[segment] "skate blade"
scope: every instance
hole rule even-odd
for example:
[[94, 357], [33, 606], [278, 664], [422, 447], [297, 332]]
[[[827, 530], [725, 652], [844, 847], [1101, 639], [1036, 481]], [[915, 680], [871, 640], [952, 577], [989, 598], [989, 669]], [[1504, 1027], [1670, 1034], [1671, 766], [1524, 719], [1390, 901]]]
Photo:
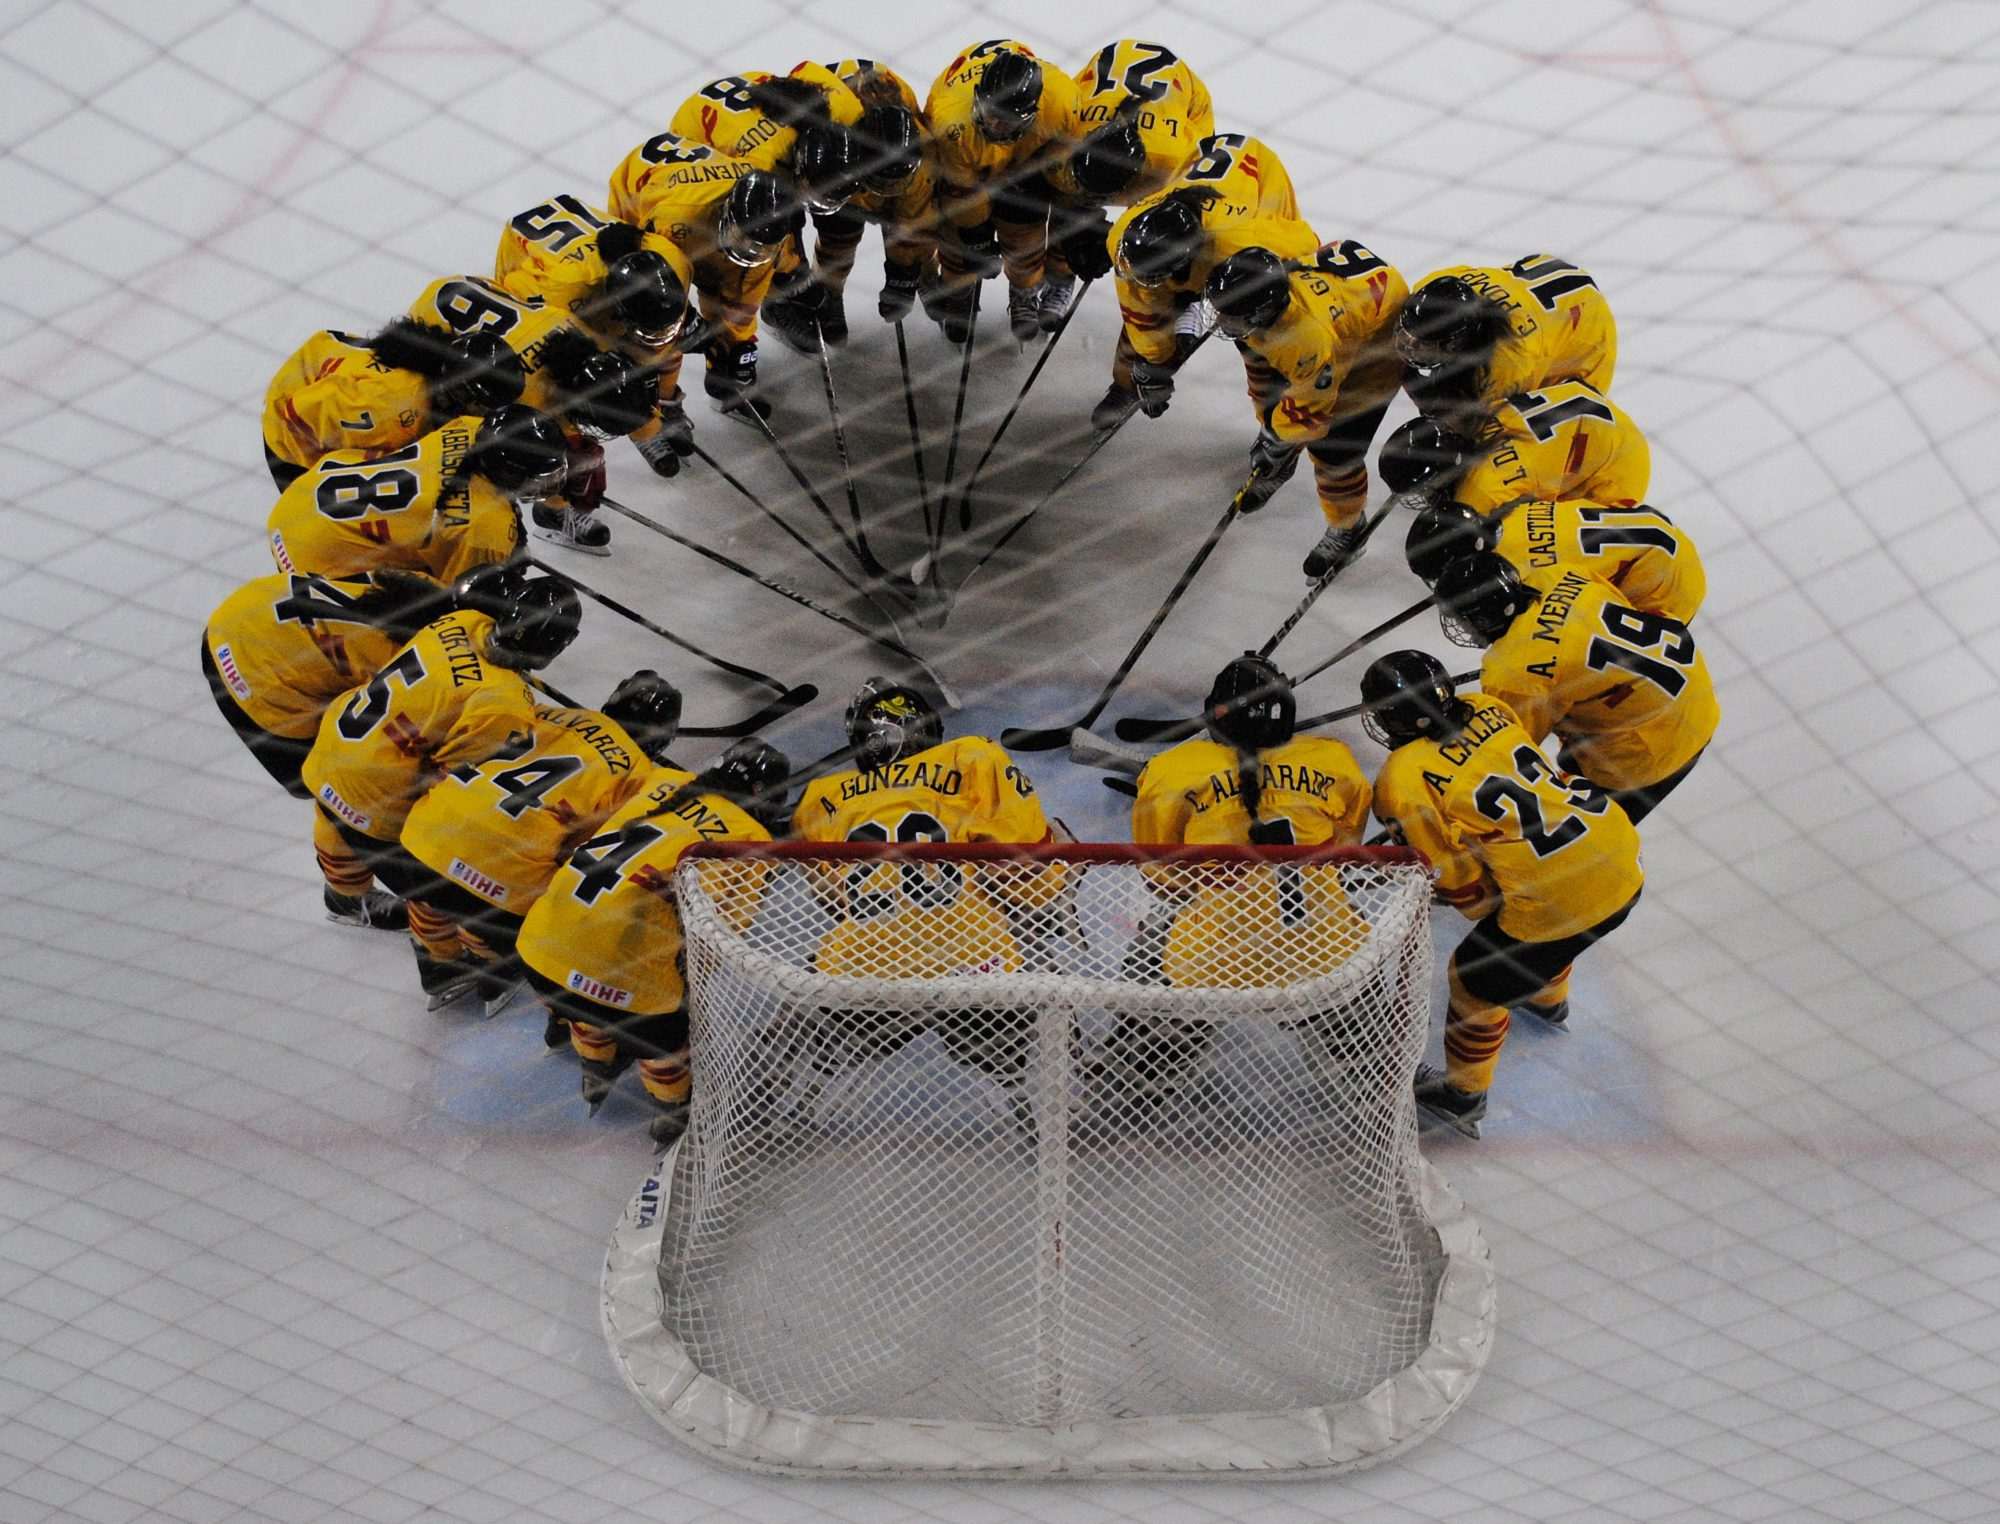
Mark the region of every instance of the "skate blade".
[[531, 523], [530, 532], [533, 537], [561, 548], [596, 557], [609, 557], [612, 548], [608, 542], [602, 545], [585, 545], [559, 530], [548, 530]]

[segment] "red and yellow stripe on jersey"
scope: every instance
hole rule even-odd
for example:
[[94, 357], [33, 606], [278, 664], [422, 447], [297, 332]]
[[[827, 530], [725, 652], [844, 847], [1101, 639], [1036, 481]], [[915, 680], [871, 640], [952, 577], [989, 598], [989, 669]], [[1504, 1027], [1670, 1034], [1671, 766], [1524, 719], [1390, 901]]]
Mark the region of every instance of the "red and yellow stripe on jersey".
[[[1115, 204], [1126, 205], [1152, 195], [1182, 174], [1197, 154], [1197, 145], [1214, 135], [1214, 113], [1209, 91], [1187, 63], [1161, 44], [1122, 38], [1103, 47], [1073, 76], [1081, 95], [1078, 116], [1085, 136], [1107, 125], [1128, 101], [1136, 108], [1135, 121], [1146, 162], [1137, 180], [1120, 194]], [[1068, 200], [1094, 201], [1078, 182], [1067, 160], [1050, 170], [1049, 183]]]
[[[927, 141], [921, 164], [905, 185], [889, 195], [863, 186], [852, 195], [842, 210], [883, 227], [885, 259], [900, 266], [923, 265], [935, 251], [942, 215], [938, 205], [938, 178], [934, 163], [934, 151]], [[915, 116], [922, 131], [929, 134], [921, 103], [910, 84], [894, 70], [872, 59], [846, 58], [827, 67], [862, 100], [864, 109], [879, 106], [898, 106]], [[826, 277], [822, 255], [822, 280]]]
[[1497, 552], [1527, 577], [1570, 567], [1607, 584], [1621, 601], [1639, 610], [1686, 623], [1697, 614], [1706, 590], [1705, 571], [1692, 540], [1663, 513], [1644, 504], [1618, 506], [1581, 499], [1531, 499], [1510, 505], [1493, 519], [1498, 535]]
[[265, 445], [275, 457], [296, 466], [307, 466], [329, 451], [349, 449], [380, 454], [397, 449], [422, 436], [430, 426], [429, 382], [416, 372], [391, 368], [380, 362], [363, 340], [329, 329], [315, 334], [280, 366], [267, 387], [262, 431]]
[[464, 474], [462, 466], [481, 425], [480, 418], [458, 417], [404, 449], [380, 456], [344, 451], [322, 458], [284, 490], [266, 521], [269, 548], [279, 571], [339, 577], [385, 568], [417, 572], [448, 584], [474, 566], [512, 558], [524, 543], [520, 516], [512, 501], [482, 477]]
[[1412, 740], [1393, 751], [1375, 781], [1373, 813], [1432, 863], [1444, 896], [1474, 912], [1497, 895], [1500, 929], [1522, 941], [1554, 941], [1586, 931], [1629, 902], [1643, 884], [1638, 835], [1623, 811], [1591, 785], [1551, 766], [1509, 705], [1492, 696], [1464, 695], [1467, 722], [1452, 738]]
[[1506, 315], [1510, 335], [1498, 344], [1482, 378], [1479, 396], [1491, 413], [1512, 396], [1560, 380], [1585, 379], [1602, 394], [1610, 389], [1617, 353], [1616, 325], [1609, 306], [1591, 275], [1557, 256], [1536, 252], [1507, 267], [1454, 266], [1431, 273], [1419, 286], [1444, 275], [1457, 277]]
[[522, 916], [543, 892], [561, 861], [643, 786], [651, 770], [645, 755], [624, 729], [597, 710], [546, 707], [536, 712], [526, 748], [451, 768], [411, 809], [400, 833], [404, 849], [443, 878], [511, 915]]
[[828, 119], [836, 126], [854, 127], [863, 113], [863, 102], [834, 69], [808, 60], [795, 65], [786, 77], [755, 70], [710, 81], [683, 102], [669, 121], [670, 131], [687, 141], [707, 145], [758, 170], [788, 171], [798, 129], [774, 119], [758, 106], [748, 87], [785, 77], [802, 80], [814, 86], [825, 101]]
[[1279, 377], [1281, 389], [1263, 401], [1264, 425], [1281, 440], [1302, 445], [1322, 438], [1337, 419], [1359, 413], [1388, 400], [1400, 387], [1401, 367], [1393, 349], [1393, 324], [1409, 291], [1400, 273], [1356, 241], [1347, 240], [1319, 251], [1312, 266], [1290, 274], [1290, 306], [1275, 324], [1248, 337], [1243, 344]]
[[1523, 579], [1540, 594], [1540, 603], [1520, 616], [1483, 657], [1481, 687], [1492, 697], [1508, 705], [1537, 744], [1553, 730], [1574, 768], [1604, 788], [1624, 790], [1659, 781], [1691, 761], [1710, 741], [1719, 723], [1719, 707], [1712, 680], [1692, 635], [1681, 622], [1633, 608], [1604, 583], [1575, 568], [1562, 566]]
[[376, 840], [396, 842], [410, 807], [449, 767], [480, 762], [508, 747], [522, 745], [533, 727], [533, 695], [521, 674], [493, 663], [486, 648], [495, 621], [479, 612], [459, 611], [430, 624], [385, 663], [369, 682], [327, 708], [301, 775], [322, 807], [350, 828]]
[[[496, 251], [494, 279], [508, 295], [520, 299], [539, 299], [570, 314], [603, 345], [616, 342], [624, 336], [618, 332], [594, 330], [577, 315], [578, 305], [586, 305], [602, 291], [609, 270], [597, 244], [597, 233], [613, 223], [609, 215], [566, 193], [516, 215], [503, 231]], [[693, 289], [693, 264], [679, 246], [658, 233], [643, 233], [639, 247], [660, 255], [684, 290]]]
[[[526, 965], [572, 995], [619, 1015], [665, 1015], [684, 1005], [685, 991], [680, 965], [684, 939], [671, 885], [675, 868], [689, 847], [705, 841], [769, 841], [769, 833], [734, 802], [706, 792], [663, 814], [660, 810], [691, 776], [671, 768], [656, 768], [645, 777], [641, 792], [606, 820], [600, 832], [574, 851], [527, 914], [515, 947]], [[723, 912], [737, 927], [747, 927], [760, 904], [768, 866], [747, 861], [730, 864], [728, 889], [716, 896]]]
[[1650, 482], [1650, 448], [1644, 436], [1624, 410], [1586, 381], [1553, 382], [1510, 397], [1499, 406], [1481, 440], [1481, 452], [1462, 474], [1453, 491], [1454, 499], [1482, 515], [1524, 498], [1586, 498], [1601, 504], [1629, 506], [1644, 501]]
[[975, 87], [993, 58], [1008, 51], [1035, 58], [1034, 51], [1022, 42], [1003, 39], [983, 42], [958, 54], [937, 77], [926, 99], [925, 114], [931, 128], [941, 181], [940, 196], [946, 218], [957, 227], [970, 230], [988, 220], [991, 212], [988, 189], [1001, 179], [1030, 175], [1072, 152], [1084, 135], [1080, 94], [1076, 81], [1045, 61], [1036, 119], [1018, 140], [996, 144], [981, 133], [973, 115]]
[[388, 633], [345, 613], [372, 589], [369, 581], [280, 574], [253, 579], [232, 593], [209, 615], [204, 636], [209, 654], [234, 699], [254, 723], [272, 735], [300, 740], [312, 737], [329, 702], [364, 681], [395, 654], [401, 643]]

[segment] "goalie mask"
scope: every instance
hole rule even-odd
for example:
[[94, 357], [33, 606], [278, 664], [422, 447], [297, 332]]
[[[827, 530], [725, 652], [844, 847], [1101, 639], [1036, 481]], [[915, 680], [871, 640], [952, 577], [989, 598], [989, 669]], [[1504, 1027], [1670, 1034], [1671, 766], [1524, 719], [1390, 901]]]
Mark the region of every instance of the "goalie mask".
[[857, 768], [865, 772], [879, 770], [898, 760], [943, 743], [942, 717], [918, 690], [877, 677], [865, 682], [850, 702], [845, 717], [847, 735]]

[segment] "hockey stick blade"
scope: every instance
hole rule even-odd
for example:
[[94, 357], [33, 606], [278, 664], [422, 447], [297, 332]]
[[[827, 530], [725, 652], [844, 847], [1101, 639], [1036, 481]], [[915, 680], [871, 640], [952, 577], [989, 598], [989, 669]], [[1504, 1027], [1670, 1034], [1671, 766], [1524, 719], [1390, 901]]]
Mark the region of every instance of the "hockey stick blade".
[[1010, 728], [1002, 730], [1000, 738], [1002, 746], [1011, 751], [1043, 752], [1061, 749], [1068, 746], [1073, 727], [1044, 729]]
[[739, 738], [754, 734], [815, 700], [819, 695], [819, 689], [813, 683], [805, 683], [786, 691], [773, 701], [744, 719], [729, 725], [709, 727], [683, 726], [679, 732], [682, 737]]
[[732, 675], [783, 694], [787, 691], [785, 684], [769, 675], [718, 656], [688, 641], [620, 601], [534, 557], [526, 557], [526, 562], [547, 574], [563, 578], [582, 596], [595, 602], [682, 650]]
[[1105, 776], [1099, 780], [1108, 790], [1128, 798], [1137, 798], [1138, 790], [1136, 783], [1123, 777]]
[[1171, 719], [1151, 719], [1136, 717], [1118, 719], [1113, 728], [1118, 739], [1129, 742], [1176, 742], [1198, 734], [1204, 727], [1204, 720], [1187, 718]]
[[1143, 770], [1150, 760], [1149, 754], [1104, 738], [1088, 730], [1079, 728], [1072, 731], [1069, 738], [1069, 757], [1076, 763], [1109, 771], [1134, 775]]

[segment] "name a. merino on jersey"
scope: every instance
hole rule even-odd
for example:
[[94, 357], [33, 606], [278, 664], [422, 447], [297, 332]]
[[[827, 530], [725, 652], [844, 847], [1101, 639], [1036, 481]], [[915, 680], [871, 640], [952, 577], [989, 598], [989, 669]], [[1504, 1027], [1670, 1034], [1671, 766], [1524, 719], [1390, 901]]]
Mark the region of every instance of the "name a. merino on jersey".
[[568, 989], [603, 1004], [616, 1007], [626, 1007], [632, 1002], [632, 996], [629, 991], [608, 984], [572, 968], [565, 981]]
[[250, 698], [253, 688], [242, 675], [234, 659], [231, 647], [227, 643], [217, 646], [214, 652], [215, 665], [232, 693], [240, 700]]
[[[1573, 571], [1566, 571], [1541, 597], [1536, 613], [1537, 628], [1533, 640], [1560, 645], [1563, 629], [1573, 609], [1574, 602], [1589, 584], [1589, 580]], [[1530, 664], [1528, 669], [1542, 676], [1554, 677], [1553, 662]]]
[[497, 903], [504, 903], [510, 895], [508, 886], [492, 878], [458, 858], [454, 858], [449, 867], [449, 876], [486, 898]]
[[453, 687], [483, 681], [483, 664], [472, 635], [464, 626], [454, 622], [440, 625], [437, 632], [439, 643], [447, 655]]
[[329, 783], [321, 786], [318, 796], [318, 801], [339, 819], [358, 831], [366, 832], [372, 824], [372, 816], [355, 808], [344, 800]]

